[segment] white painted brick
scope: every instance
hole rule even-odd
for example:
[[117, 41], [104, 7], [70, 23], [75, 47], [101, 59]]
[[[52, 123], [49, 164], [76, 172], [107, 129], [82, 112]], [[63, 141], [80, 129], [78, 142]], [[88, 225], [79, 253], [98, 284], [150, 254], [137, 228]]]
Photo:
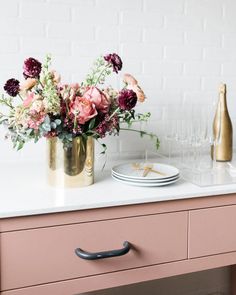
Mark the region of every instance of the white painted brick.
[[45, 36], [46, 32], [45, 23], [43, 22], [31, 20], [13, 19], [9, 19], [7, 22], [7, 27], [6, 25], [6, 21], [1, 18], [0, 21], [0, 35], [3, 36], [9, 36], [9, 39], [11, 35], [12, 35], [20, 37], [21, 36], [34, 36], [37, 34], [38, 37]]
[[162, 75], [160, 74], [169, 75], [180, 75], [183, 71], [183, 64], [180, 62], [172, 62], [162, 61], [158, 62], [154, 61], [144, 61], [143, 69], [143, 73], [146, 74], [157, 74]]
[[[75, 6], [83, 8], [94, 8], [96, 1], [97, 0], [46, 0], [50, 3], [56, 3], [54, 4], [60, 3], [64, 4], [71, 5], [72, 10], [74, 7]], [[33, 0], [29, 0], [31, 1]]]
[[168, 78], [164, 78], [164, 89], [177, 89], [182, 91], [189, 90], [195, 91], [200, 89], [201, 87], [201, 82], [200, 78], [178, 77], [166, 77]]
[[160, 43], [164, 45], [179, 45], [183, 44], [184, 39], [184, 35], [183, 32], [176, 32], [176, 30], [156, 29], [150, 28], [146, 28], [144, 31], [144, 42], [153, 43]]
[[19, 6], [17, 1], [13, 0], [11, 1], [0, 1], [0, 14], [1, 18], [15, 17], [18, 16], [19, 12]]
[[70, 39], [73, 40], [83, 40], [83, 42], [95, 41], [95, 31], [94, 27], [87, 24], [82, 25], [71, 23], [50, 23], [48, 27], [48, 37], [51, 38], [58, 38], [62, 39], [63, 38], [66, 40]]
[[184, 0], [174, 0], [176, 1], [170, 0], [164, 0], [166, 1], [160, 0], [154, 0], [156, 1], [150, 0], [145, 0], [145, 9], [149, 11], [155, 11], [164, 14], [179, 14], [183, 13], [184, 9]]
[[189, 60], [201, 60], [203, 55], [202, 49], [198, 47], [190, 46], [167, 46], [165, 49], [165, 58], [168, 60], [174, 60], [178, 61]]
[[104, 9], [105, 10], [117, 10], [126, 11], [124, 10], [140, 11], [142, 8], [142, 0], [120, 0], [116, 1], [106, 0], [97, 0], [97, 6]]
[[40, 38], [23, 38], [21, 41], [21, 51], [27, 54], [45, 54], [50, 53], [53, 55], [66, 55], [70, 54], [71, 50], [70, 42], [64, 40]]
[[96, 30], [96, 39], [98, 43], [106, 41], [105, 42], [109, 41], [112, 42], [119, 42], [119, 27], [117, 26], [99, 26]]
[[151, 105], [157, 105], [160, 107], [163, 105], [174, 103], [175, 104], [180, 104], [182, 103], [183, 95], [181, 90], [175, 90], [177, 89], [171, 90], [167, 89], [169, 90], [161, 91], [161, 90], [157, 88], [154, 93], [149, 96], [147, 102], [148, 105], [150, 100]]
[[91, 43], [84, 43], [80, 44], [79, 42], [74, 42], [72, 47], [72, 51], [73, 55], [77, 55], [83, 57], [90, 57], [95, 58], [101, 55], [104, 55], [108, 53], [118, 52], [118, 45], [113, 43], [114, 42], [109, 42], [99, 43], [99, 44], [95, 42]]
[[122, 71], [126, 73], [130, 73], [134, 75], [141, 74], [142, 72], [142, 62], [139, 60], [133, 60], [129, 58], [128, 59], [124, 56], [122, 56], [123, 64]]
[[23, 18], [28, 18], [33, 19], [37, 18], [39, 20], [61, 21], [69, 21], [71, 18], [71, 11], [69, 6], [68, 5], [56, 4], [56, 5], [48, 3], [37, 3], [36, 1], [32, 1], [25, 4], [23, 0], [20, 6], [20, 13]]
[[92, 9], [80, 8], [74, 7], [72, 11], [72, 16], [73, 22], [80, 24], [86, 25], [87, 24], [92, 23], [97, 26], [98, 25], [106, 25], [108, 26], [118, 24], [119, 18], [118, 11], [110, 11], [108, 14], [107, 9], [100, 8], [102, 7]]
[[163, 16], [158, 13], [152, 12], [124, 12], [122, 15], [122, 24], [125, 25], [134, 25], [135, 27], [144, 26], [149, 26], [157, 28], [159, 28], [163, 27]]
[[214, 91], [209, 91], [203, 90], [205, 91], [185, 91], [184, 95], [184, 99], [185, 103], [189, 104], [196, 103], [196, 102], [199, 104], [207, 104], [211, 105], [212, 103], [213, 98], [216, 96], [216, 92]]
[[128, 58], [135, 58], [148, 59], [152, 59], [156, 60], [157, 59], [161, 59], [163, 56], [163, 48], [158, 44], [145, 44], [147, 43], [133, 44], [126, 43], [124, 44], [123, 45], [123, 50], [122, 54]]
[[222, 35], [217, 32], [210, 32], [212, 33], [206, 32], [186, 32], [186, 42], [188, 45], [205, 46], [209, 47], [212, 46], [217, 47], [221, 47], [222, 37], [220, 36]]
[[3, 53], [14, 53], [18, 52], [19, 48], [19, 43], [17, 39], [13, 38], [9, 39], [10, 38], [3, 37], [1, 38], [0, 36], [0, 51], [1, 55]]
[[223, 36], [223, 47], [226, 48], [236, 48], [236, 42], [235, 33], [224, 33]]
[[224, 15], [225, 19], [230, 19], [235, 18], [236, 2], [231, 0], [227, 0], [229, 1], [223, 1], [224, 9]]
[[217, 97], [218, 93], [218, 91], [220, 83], [224, 82], [224, 79], [223, 78], [219, 76], [220, 77], [213, 77], [215, 78], [210, 77], [206, 77], [202, 78], [202, 89], [205, 91], [215, 91]]
[[184, 65], [184, 73], [185, 75], [202, 76], [219, 76], [221, 72], [221, 64], [219, 63], [204, 61], [206, 62], [186, 62]]
[[126, 43], [137, 42], [141, 42], [142, 40], [142, 28], [129, 25], [121, 25], [123, 26], [119, 26], [120, 32], [120, 41]]
[[201, 17], [203, 16], [209, 19], [210, 18], [213, 16], [214, 17], [221, 18], [223, 15], [223, 1], [221, 0], [203, 0], [199, 1], [193, 0], [187, 0], [186, 3], [186, 11], [185, 11], [187, 15], [199, 16]]
[[205, 48], [204, 51], [204, 58], [208, 60], [221, 61], [236, 61], [236, 54], [235, 49], [225, 48]]
[[203, 29], [203, 18], [185, 15], [174, 15], [170, 16], [168, 15], [166, 16], [165, 17], [165, 27], [168, 29], [174, 30], [178, 30], [185, 31], [185, 30], [192, 31], [202, 31]]
[[222, 73], [223, 77], [224, 75], [229, 76], [236, 76], [236, 62], [224, 62], [222, 65]]
[[214, 18], [206, 18], [205, 21], [205, 30], [206, 32], [210, 32], [227, 33], [236, 33], [236, 18], [234, 18], [228, 19], [230, 18], [224, 19], [222, 20], [216, 17]]
[[163, 79], [161, 75], [157, 76], [159, 75], [152, 76], [154, 75], [143, 75], [145, 74], [139, 75], [140, 74], [136, 75], [136, 78], [139, 82], [139, 84], [142, 88], [147, 96], [148, 96], [154, 92], [155, 91], [162, 89], [163, 83]]
[[54, 58], [54, 68], [58, 70], [59, 72], [63, 71], [67, 72], [76, 73], [78, 74], [78, 79], [79, 81], [79, 77], [84, 77], [84, 75], [86, 75], [89, 70], [90, 66], [92, 65], [93, 59], [94, 58], [88, 58], [82, 57], [81, 58], [79, 54], [75, 56], [66, 56], [62, 58]]

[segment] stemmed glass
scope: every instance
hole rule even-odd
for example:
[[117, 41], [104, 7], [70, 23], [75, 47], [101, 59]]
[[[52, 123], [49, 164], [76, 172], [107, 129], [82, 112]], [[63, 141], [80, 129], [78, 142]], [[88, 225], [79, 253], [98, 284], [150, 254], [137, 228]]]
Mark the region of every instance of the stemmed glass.
[[208, 127], [208, 140], [211, 147], [212, 163], [212, 167], [213, 169], [216, 168], [216, 150], [217, 146], [221, 143], [221, 129], [222, 131], [221, 124], [221, 104], [219, 104], [219, 109], [220, 107], [219, 114], [219, 120], [215, 123], [217, 123], [217, 127], [215, 131], [217, 131], [218, 132], [214, 132], [213, 124], [215, 112], [216, 110], [216, 103], [214, 102], [211, 107], [212, 111], [211, 124], [212, 125]]
[[176, 109], [172, 106], [166, 105], [168, 106], [163, 107], [163, 113], [162, 117], [164, 124], [164, 140], [167, 142], [168, 146], [168, 158], [169, 162], [171, 161], [173, 144], [176, 139], [176, 122], [175, 117]]
[[178, 116], [176, 122], [176, 141], [179, 143], [180, 147], [180, 153], [181, 165], [185, 165], [186, 158], [185, 160], [186, 151], [188, 146], [189, 139], [191, 135], [191, 107], [189, 106], [180, 106], [178, 110], [176, 110], [178, 114]]

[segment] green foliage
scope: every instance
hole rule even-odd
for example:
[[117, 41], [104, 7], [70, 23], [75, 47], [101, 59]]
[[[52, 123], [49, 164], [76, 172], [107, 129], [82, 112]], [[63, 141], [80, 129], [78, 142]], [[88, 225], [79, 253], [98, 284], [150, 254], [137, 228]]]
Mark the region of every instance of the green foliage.
[[42, 70], [42, 82], [39, 83], [43, 85], [43, 86], [41, 90], [41, 93], [44, 98], [44, 100], [45, 106], [49, 114], [50, 113], [51, 113], [55, 115], [60, 113], [60, 98], [55, 84], [53, 80], [53, 76], [51, 72], [49, 70], [50, 64], [51, 66], [51, 56], [47, 54]]
[[87, 75], [86, 79], [85, 86], [95, 86], [98, 84], [104, 84], [106, 77], [107, 76], [111, 74], [111, 72], [110, 65], [104, 60], [103, 56], [100, 56], [94, 63], [90, 73]]

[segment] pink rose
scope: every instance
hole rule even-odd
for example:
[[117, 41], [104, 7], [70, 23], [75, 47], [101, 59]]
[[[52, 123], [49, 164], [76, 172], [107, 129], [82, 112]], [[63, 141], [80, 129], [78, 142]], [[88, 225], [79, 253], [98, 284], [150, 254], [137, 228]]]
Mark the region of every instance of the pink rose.
[[28, 94], [26, 98], [23, 102], [23, 106], [27, 108], [27, 107], [31, 106], [30, 105], [33, 101], [35, 97], [34, 98], [34, 94], [35, 93], [32, 92], [28, 93]]
[[75, 115], [75, 117], [77, 117], [79, 124], [84, 124], [91, 119], [97, 115], [97, 111], [94, 103], [93, 103], [88, 99], [84, 97], [78, 97], [78, 95], [72, 103], [71, 104], [71, 108], [70, 106], [71, 113]]
[[109, 96], [108, 96], [96, 87], [89, 87], [85, 92], [83, 96], [88, 99], [95, 104], [95, 105], [97, 109], [98, 110], [103, 113], [107, 113], [109, 110], [109, 109], [111, 102]]

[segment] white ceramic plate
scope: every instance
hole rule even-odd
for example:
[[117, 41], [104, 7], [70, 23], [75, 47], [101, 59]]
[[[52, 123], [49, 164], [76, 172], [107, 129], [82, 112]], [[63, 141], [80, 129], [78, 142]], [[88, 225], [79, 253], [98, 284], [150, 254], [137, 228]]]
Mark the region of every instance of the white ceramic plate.
[[158, 174], [154, 172], [150, 171], [146, 177], [143, 177], [143, 174], [144, 170], [139, 170], [134, 167], [135, 162], [131, 163], [121, 164], [112, 168], [112, 173], [117, 176], [137, 180], [144, 180], [142, 179], [149, 180], [166, 180], [173, 177], [177, 176], [179, 174], [179, 170], [176, 167], [164, 164], [158, 163], [139, 163], [141, 168], [145, 167], [146, 166], [152, 165], [152, 169], [153, 169], [162, 173], [163, 175]]
[[122, 180], [118, 178], [113, 175], [112, 174], [112, 178], [119, 182], [123, 183], [124, 184], [135, 186], [148, 187], [157, 187], [169, 185], [174, 183], [178, 181], [179, 179], [179, 177], [173, 180], [165, 182], [153, 183], [147, 183], [132, 181], [128, 181]]
[[121, 180], [128, 181], [132, 181], [146, 183], [159, 183], [175, 180], [175, 179], [180, 177], [180, 176], [178, 173], [176, 176], [168, 178], [162, 179], [146, 179], [146, 177], [141, 179], [137, 179], [126, 177], [120, 176], [117, 174], [113, 172], [112, 171], [112, 176], [113, 176], [120, 179]]

